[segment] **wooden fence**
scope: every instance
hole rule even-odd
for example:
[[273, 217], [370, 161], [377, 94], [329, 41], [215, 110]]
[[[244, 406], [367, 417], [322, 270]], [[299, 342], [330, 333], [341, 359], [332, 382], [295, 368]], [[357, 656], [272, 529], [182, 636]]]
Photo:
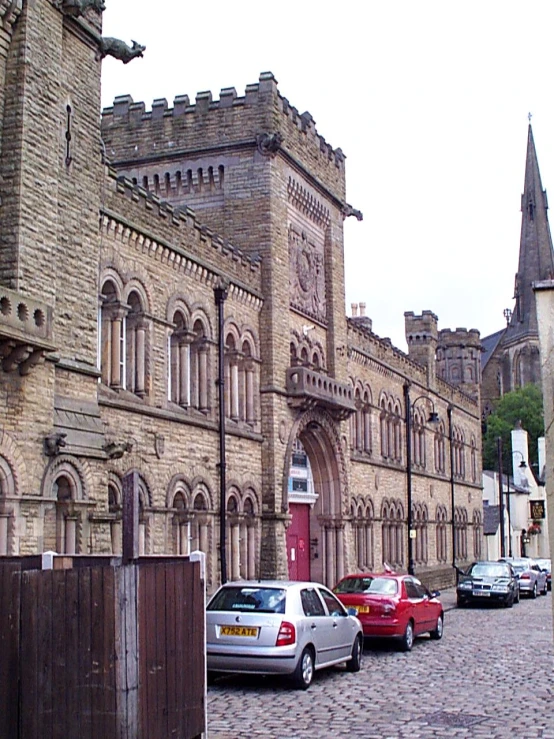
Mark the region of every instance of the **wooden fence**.
[[65, 569], [38, 570], [36, 558], [0, 558], [0, 738], [17, 739], [77, 737], [81, 739], [193, 739], [205, 732], [205, 668], [204, 593], [199, 564], [186, 558], [172, 559], [142, 558], [126, 565], [115, 564], [113, 559], [79, 557], [54, 560]]

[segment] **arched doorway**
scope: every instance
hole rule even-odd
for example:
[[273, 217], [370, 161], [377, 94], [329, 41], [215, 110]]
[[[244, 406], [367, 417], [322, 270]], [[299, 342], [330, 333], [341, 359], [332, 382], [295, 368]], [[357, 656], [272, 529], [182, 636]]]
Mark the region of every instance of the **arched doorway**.
[[289, 578], [294, 579], [319, 581], [331, 586], [344, 575], [346, 559], [344, 529], [344, 503], [348, 498], [347, 492], [348, 488], [346, 469], [337, 423], [324, 412], [310, 411], [298, 418], [292, 429], [285, 462], [287, 510], [291, 516], [291, 522], [287, 531], [287, 554]]

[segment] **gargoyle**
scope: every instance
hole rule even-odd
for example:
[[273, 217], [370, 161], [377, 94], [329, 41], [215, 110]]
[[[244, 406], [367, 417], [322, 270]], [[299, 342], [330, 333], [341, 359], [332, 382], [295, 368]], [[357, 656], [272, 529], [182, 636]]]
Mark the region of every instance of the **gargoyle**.
[[92, 8], [99, 12], [103, 12], [105, 9], [105, 4], [104, 0], [57, 0], [56, 6], [61, 8], [69, 15], [76, 17], [83, 15], [88, 8]]
[[101, 37], [99, 47], [101, 60], [108, 55], [120, 60], [125, 64], [137, 57], [142, 57], [146, 47], [137, 43], [136, 41], [132, 40], [132, 47], [130, 47], [123, 41], [115, 38], [107, 37]]
[[283, 141], [283, 135], [279, 132], [272, 133], [274, 134], [265, 133], [257, 135], [257, 145], [260, 153], [265, 156], [274, 156], [279, 149]]
[[348, 217], [353, 216], [359, 221], [363, 221], [363, 215], [361, 211], [354, 208], [350, 204], [345, 204], [342, 211], [344, 218]]
[[65, 439], [68, 434], [60, 432], [55, 432], [48, 435], [44, 438], [44, 451], [45, 455], [51, 457], [59, 455], [62, 448], [66, 446], [66, 442]]
[[107, 455], [109, 459], [119, 459], [126, 453], [130, 453], [133, 448], [132, 442], [112, 442], [105, 444], [103, 448]]

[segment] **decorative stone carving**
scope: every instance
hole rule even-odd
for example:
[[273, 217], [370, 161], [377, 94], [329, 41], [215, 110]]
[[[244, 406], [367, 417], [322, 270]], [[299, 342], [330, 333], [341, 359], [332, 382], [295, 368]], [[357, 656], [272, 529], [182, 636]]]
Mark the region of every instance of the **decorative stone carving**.
[[276, 132], [272, 134], [266, 133], [258, 134], [256, 139], [258, 151], [264, 156], [274, 157], [280, 148], [284, 138], [280, 132]]
[[66, 13], [74, 17], [78, 17], [84, 14], [88, 8], [92, 8], [98, 12], [103, 12], [105, 9], [105, 4], [104, 0], [55, 0], [54, 6], [61, 9]]
[[306, 314], [321, 322], [326, 322], [326, 306], [323, 249], [318, 249], [315, 244], [310, 242], [305, 232], [299, 232], [292, 224], [289, 228], [290, 293], [291, 305]]
[[6, 31], [10, 31], [15, 21], [21, 12], [23, 0], [0, 0], [0, 18], [2, 21], [3, 26]]
[[361, 211], [353, 208], [350, 204], [345, 204], [342, 210], [343, 217], [346, 218], [352, 216], [356, 217], [357, 221], [363, 221], [363, 215]]
[[61, 449], [67, 445], [65, 439], [67, 435], [66, 433], [56, 432], [46, 436], [44, 439], [44, 452], [46, 456], [52, 457], [57, 456], [61, 453]]
[[101, 59], [109, 55], [122, 61], [125, 65], [135, 57], [142, 57], [146, 47], [137, 43], [136, 41], [132, 40], [132, 47], [130, 47], [122, 40], [110, 37], [101, 37], [99, 47], [99, 53]]
[[119, 459], [126, 453], [130, 453], [133, 448], [133, 444], [130, 442], [121, 443], [115, 442], [110, 442], [105, 445], [104, 449], [109, 459]]

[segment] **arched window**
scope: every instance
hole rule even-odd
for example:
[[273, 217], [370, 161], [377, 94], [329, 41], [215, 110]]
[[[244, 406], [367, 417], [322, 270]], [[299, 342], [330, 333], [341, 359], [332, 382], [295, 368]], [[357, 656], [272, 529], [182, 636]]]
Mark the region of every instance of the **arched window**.
[[413, 514], [413, 526], [416, 532], [415, 547], [415, 562], [421, 564], [427, 564], [428, 560], [428, 515], [427, 506], [420, 504], [415, 504]]
[[461, 479], [465, 479], [465, 441], [463, 432], [458, 427], [453, 427], [452, 440], [454, 468], [454, 477]]
[[74, 554], [78, 553], [78, 534], [77, 527], [79, 518], [75, 513], [74, 502], [77, 496], [76, 488], [74, 480], [68, 475], [62, 472], [54, 479], [53, 486], [53, 493], [56, 500], [56, 551], [60, 554]]
[[184, 314], [180, 311], [175, 311], [172, 320], [174, 328], [169, 340], [170, 367], [169, 378], [169, 399], [184, 408], [188, 407], [190, 403], [190, 346], [192, 334], [188, 332]]
[[5, 458], [0, 455], [0, 556], [11, 554], [12, 534], [12, 517], [1, 501], [7, 499], [7, 495], [15, 495], [15, 485], [13, 473], [10, 466]]
[[461, 560], [467, 560], [468, 556], [467, 541], [468, 516], [466, 508], [457, 507], [455, 509], [454, 522], [457, 558]]
[[234, 421], [238, 421], [240, 405], [239, 400], [239, 354], [237, 350], [235, 338], [232, 333], [228, 333], [225, 343], [225, 355], [224, 359], [225, 365], [225, 409], [226, 417]]
[[482, 519], [481, 512], [476, 509], [473, 513], [473, 555], [476, 560], [482, 559]]
[[399, 568], [403, 566], [404, 554], [404, 535], [403, 531], [405, 523], [402, 505], [399, 501], [384, 501], [382, 508], [382, 554], [383, 564], [387, 564], [393, 567]]
[[471, 471], [471, 479], [473, 483], [477, 482], [477, 456], [476, 441], [474, 437], [472, 437], [470, 445]]
[[240, 403], [239, 414], [241, 419], [250, 425], [254, 424], [256, 420], [255, 389], [256, 371], [256, 364], [253, 358], [251, 344], [245, 340], [242, 345], [242, 356], [240, 370], [240, 381], [239, 385]]
[[436, 512], [436, 545], [437, 559], [439, 563], [443, 563], [447, 561], [448, 556], [447, 549], [447, 525], [448, 515], [446, 507], [442, 505], [438, 505]]
[[126, 351], [125, 356], [125, 363], [126, 389], [140, 397], [145, 397], [146, 361], [146, 343], [147, 325], [140, 296], [134, 289], [128, 296], [129, 311], [125, 318], [124, 330]]
[[192, 343], [190, 347], [190, 371], [191, 375], [190, 384], [190, 401], [193, 407], [197, 409], [204, 414], [207, 414], [210, 408], [211, 399], [209, 391], [210, 353], [210, 346], [204, 325], [201, 320], [198, 319], [194, 322]]
[[412, 458], [412, 465], [416, 467], [425, 468], [426, 459], [425, 440], [425, 421], [420, 411], [415, 411], [411, 430]]
[[445, 430], [444, 423], [441, 421], [434, 436], [434, 459], [435, 471], [441, 474], [445, 473], [446, 466], [445, 439]]
[[101, 292], [100, 301], [100, 319], [99, 334], [101, 379], [104, 384], [115, 389], [124, 388], [126, 382], [125, 359], [125, 327], [124, 318], [126, 311], [119, 301], [117, 286], [113, 280], [109, 279], [104, 282]]
[[122, 554], [122, 517], [121, 494], [121, 486], [119, 482], [112, 478], [108, 484], [108, 511], [110, 515], [110, 528], [111, 548], [112, 554]]

